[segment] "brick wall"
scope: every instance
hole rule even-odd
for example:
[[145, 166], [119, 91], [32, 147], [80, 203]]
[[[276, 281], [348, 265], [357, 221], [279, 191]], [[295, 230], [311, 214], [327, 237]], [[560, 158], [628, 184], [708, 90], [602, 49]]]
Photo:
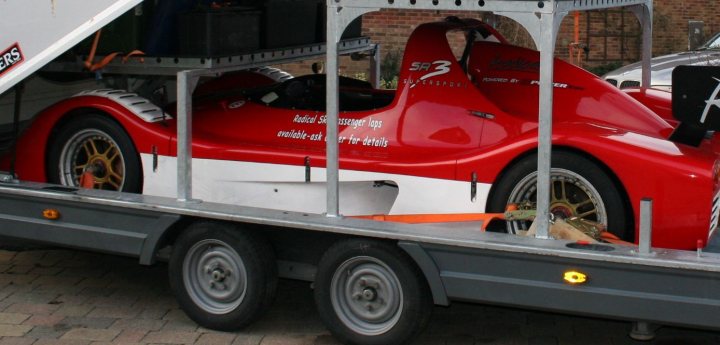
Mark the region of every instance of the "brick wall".
[[[633, 14], [627, 11], [614, 9], [609, 11], [581, 12], [579, 25], [580, 41], [588, 46], [588, 53], [583, 55], [582, 64], [585, 68], [616, 62], [628, 63], [639, 60], [641, 39], [639, 23]], [[422, 23], [440, 20], [448, 16], [470, 17], [488, 21], [493, 21], [498, 30], [511, 42], [518, 45], [534, 48], [534, 44], [525, 30], [514, 22], [506, 18], [491, 16], [485, 13], [454, 11], [384, 10], [363, 15], [363, 35], [368, 36], [375, 42], [380, 43], [384, 56], [389, 52], [402, 52], [407, 38], [416, 26]], [[688, 40], [688, 20], [699, 20], [704, 21], [705, 38], [709, 38], [720, 29], [720, 0], [654, 0], [653, 56], [687, 50]], [[563, 20], [556, 47], [556, 57], [569, 60], [568, 45], [573, 42], [574, 28], [573, 16], [569, 15]], [[347, 75], [367, 74], [369, 64], [365, 61], [357, 62], [344, 57], [340, 63], [340, 74]], [[294, 64], [281, 67], [295, 74], [310, 73], [306, 63], [301, 65]]]

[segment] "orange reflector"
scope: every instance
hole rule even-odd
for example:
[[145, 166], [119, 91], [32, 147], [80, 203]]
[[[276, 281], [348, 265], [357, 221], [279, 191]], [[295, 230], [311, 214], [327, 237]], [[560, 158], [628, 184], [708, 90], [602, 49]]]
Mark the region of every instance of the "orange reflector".
[[54, 209], [44, 209], [42, 215], [43, 213], [43, 217], [50, 220], [56, 220], [60, 218], [60, 213], [58, 210]]
[[565, 282], [575, 285], [576, 284], [582, 284], [586, 282], [587, 280], [587, 275], [584, 274], [580, 272], [574, 271], [567, 271], [566, 273], [565, 271], [563, 278]]

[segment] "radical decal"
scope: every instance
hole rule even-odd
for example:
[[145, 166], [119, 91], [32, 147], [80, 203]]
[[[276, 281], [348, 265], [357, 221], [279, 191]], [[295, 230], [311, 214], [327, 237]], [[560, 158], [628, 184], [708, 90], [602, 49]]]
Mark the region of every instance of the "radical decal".
[[[381, 134], [375, 134], [375, 132], [383, 128], [383, 121], [372, 117], [358, 119], [354, 118], [346, 118], [340, 117], [338, 120], [338, 125], [344, 127], [338, 138], [338, 144], [372, 147], [387, 148], [389, 145], [389, 140]], [[320, 125], [324, 126], [328, 123], [326, 115], [320, 114], [296, 114], [292, 120], [293, 128], [287, 128], [278, 130], [276, 136], [279, 138], [291, 139], [301, 141], [323, 141], [327, 139], [323, 130], [317, 126], [311, 127], [307, 125]]]
[[14, 66], [18, 65], [24, 61], [24, 57], [23, 56], [18, 43], [16, 43], [11, 46], [0, 53], [0, 76], [14, 67]]

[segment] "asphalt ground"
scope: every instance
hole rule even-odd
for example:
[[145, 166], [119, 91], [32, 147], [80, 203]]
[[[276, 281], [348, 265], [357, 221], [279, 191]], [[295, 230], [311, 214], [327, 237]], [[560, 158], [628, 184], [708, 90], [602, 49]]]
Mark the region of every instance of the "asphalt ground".
[[[153, 344], [272, 345], [339, 344], [321, 323], [315, 308], [310, 283], [281, 279], [277, 300], [260, 321], [241, 331], [229, 333], [210, 330], [199, 326], [187, 318], [171, 295], [167, 277], [167, 265], [162, 263], [150, 267], [140, 266], [135, 259], [72, 250], [40, 248], [31, 250], [16, 248], [16, 250], [0, 250], [0, 345], [22, 345]], [[655, 341], [639, 342], [627, 337], [632, 324], [627, 322], [571, 316], [492, 306], [456, 302], [449, 307], [435, 307], [430, 325], [413, 344], [445, 344], [449, 345], [490, 344], [552, 345], [563, 344], [646, 344], [683, 345], [720, 344], [720, 332], [664, 327], [657, 330]]]

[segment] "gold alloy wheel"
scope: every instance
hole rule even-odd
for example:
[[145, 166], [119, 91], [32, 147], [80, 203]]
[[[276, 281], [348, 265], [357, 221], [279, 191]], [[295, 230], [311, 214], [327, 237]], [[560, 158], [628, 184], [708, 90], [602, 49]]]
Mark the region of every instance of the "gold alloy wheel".
[[66, 143], [61, 152], [60, 163], [61, 184], [71, 186], [79, 186], [81, 177], [86, 170], [93, 174], [93, 188], [98, 189], [118, 191], [122, 190], [125, 178], [125, 169], [124, 158], [116, 142], [105, 132], [95, 129], [85, 129], [72, 136]]
[[[575, 217], [607, 226], [607, 214], [605, 206], [599, 192], [589, 181], [573, 171], [553, 167], [551, 174], [551, 191], [550, 212], [555, 216], [565, 219]], [[519, 205], [523, 208], [536, 208], [536, 183], [537, 173], [533, 172], [521, 180], [511, 192], [508, 202]], [[512, 221], [507, 223], [508, 232], [512, 233], [527, 230], [531, 222], [523, 221]]]
[[551, 193], [550, 212], [556, 216], [560, 216], [564, 218], [576, 217], [586, 219], [594, 219], [598, 211], [590, 192], [586, 190], [585, 186], [577, 181], [572, 179], [557, 177], [559, 178], [552, 178], [551, 189]]

